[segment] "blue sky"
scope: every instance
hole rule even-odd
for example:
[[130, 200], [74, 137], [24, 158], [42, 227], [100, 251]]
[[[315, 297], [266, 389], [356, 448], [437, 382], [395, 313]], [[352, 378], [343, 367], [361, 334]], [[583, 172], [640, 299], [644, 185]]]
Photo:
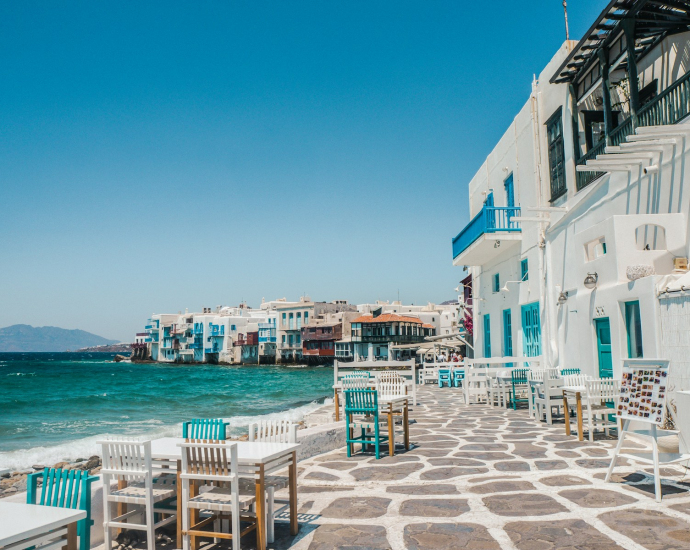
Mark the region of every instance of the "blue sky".
[[[482, 3], [476, 2], [385, 2], [27, 2], [3, 3], [0, 9], [0, 121], [0, 187], [2, 191], [0, 295], [0, 326], [21, 323], [79, 328], [128, 342], [151, 313], [247, 303], [257, 307], [262, 297], [294, 299], [305, 293], [314, 299], [359, 302], [400, 298], [413, 303], [451, 299], [462, 272], [451, 264], [451, 239], [467, 222], [467, 183], [529, 95], [532, 75], [540, 71], [564, 40], [562, 1]], [[569, 3], [571, 37], [580, 39], [606, 1], [583, 0]]]

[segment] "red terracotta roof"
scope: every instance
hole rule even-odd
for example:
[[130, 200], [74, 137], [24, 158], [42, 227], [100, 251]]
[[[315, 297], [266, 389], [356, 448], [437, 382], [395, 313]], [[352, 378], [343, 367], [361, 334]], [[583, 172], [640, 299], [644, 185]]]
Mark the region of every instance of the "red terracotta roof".
[[402, 322], [422, 324], [422, 321], [416, 317], [402, 316], [395, 314], [382, 314], [375, 318], [370, 314], [366, 314], [355, 319], [350, 323], [379, 323]]
[[426, 323], [422, 325], [424, 329], [425, 328], [431, 328], [431, 329], [435, 328], [435, 326], [431, 324], [427, 323]]

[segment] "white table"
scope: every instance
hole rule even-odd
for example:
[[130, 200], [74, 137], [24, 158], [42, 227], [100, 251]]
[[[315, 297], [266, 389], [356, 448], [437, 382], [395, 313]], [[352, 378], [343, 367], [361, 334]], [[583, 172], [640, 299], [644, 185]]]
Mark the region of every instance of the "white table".
[[59, 548], [66, 546], [67, 550], [77, 550], [77, 522], [86, 518], [86, 511], [80, 510], [0, 501], [0, 549], [7, 550], [20, 550], [48, 542], [54, 541], [44, 548]]
[[[256, 442], [228, 441], [237, 445], [239, 467], [241, 476], [251, 476], [255, 479], [256, 489], [257, 543], [258, 550], [265, 550], [267, 542], [266, 530], [265, 487], [264, 481], [267, 474], [289, 467], [290, 534], [294, 536], [298, 534], [297, 509], [297, 490], [296, 451], [301, 444]], [[177, 444], [184, 442], [184, 438], [161, 438], [151, 441], [151, 451], [153, 460], [176, 461], [178, 474], [177, 492], [178, 528], [178, 548], [182, 548], [181, 531], [182, 505], [180, 473], [181, 467], [182, 450]]]
[[[337, 422], [340, 421], [340, 410], [339, 393], [343, 392], [342, 382], [338, 382], [338, 384], [335, 384], [331, 387], [334, 391], [335, 421]], [[414, 380], [411, 381], [407, 380], [405, 382], [405, 387], [406, 391], [413, 390], [413, 398], [414, 400], [415, 388], [415, 384]], [[367, 389], [376, 389], [376, 378], [371, 378], [367, 385]]]

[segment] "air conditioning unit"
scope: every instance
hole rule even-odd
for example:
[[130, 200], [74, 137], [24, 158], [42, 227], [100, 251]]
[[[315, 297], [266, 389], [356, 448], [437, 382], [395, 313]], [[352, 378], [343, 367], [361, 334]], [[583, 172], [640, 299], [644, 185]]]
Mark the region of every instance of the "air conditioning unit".
[[677, 257], [673, 259], [674, 266], [674, 270], [681, 271], [688, 271], [688, 258], [684, 257]]

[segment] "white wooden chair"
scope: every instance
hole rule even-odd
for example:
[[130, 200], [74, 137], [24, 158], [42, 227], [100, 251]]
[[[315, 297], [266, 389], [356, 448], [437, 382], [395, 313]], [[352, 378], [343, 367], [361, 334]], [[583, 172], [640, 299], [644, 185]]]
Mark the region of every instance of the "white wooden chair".
[[420, 374], [421, 384], [429, 384], [427, 383], [438, 384], [438, 367], [434, 366], [425, 366], [420, 370]]
[[[147, 532], [147, 550], [155, 550], [155, 530], [176, 521], [176, 507], [170, 505], [170, 501], [177, 496], [176, 475], [159, 470], [160, 476], [154, 478], [150, 441], [118, 440], [98, 441], [102, 449], [102, 464], [104, 511], [104, 532], [105, 548], [111, 549], [113, 537], [110, 529], [130, 529]], [[121, 515], [113, 517], [113, 507], [118, 503], [130, 505], [128, 511]], [[161, 514], [162, 519], [156, 523], [153, 514]], [[136, 518], [144, 523], [136, 523], [129, 521]]]
[[472, 402], [480, 403], [487, 400], [487, 375], [484, 369], [479, 369], [472, 367], [465, 372], [465, 383], [463, 389], [464, 390], [465, 404], [469, 404]]
[[487, 402], [492, 406], [506, 407], [509, 397], [509, 389], [500, 378], [502, 376], [507, 376], [507, 370], [499, 371], [493, 376], [487, 376], [486, 382]]
[[[278, 419], [263, 421], [249, 425], [249, 442], [297, 443], [298, 424], [288, 420]], [[275, 492], [288, 487], [289, 479], [285, 476], [271, 476], [264, 477], [264, 485], [266, 489], [266, 518], [267, 542], [272, 543], [275, 537], [275, 517], [287, 508], [289, 504], [289, 499], [275, 499]], [[251, 496], [255, 495], [255, 485], [253, 479], [239, 478], [240, 494]], [[276, 508], [276, 504], [280, 504], [280, 508]]]
[[[598, 427], [603, 429], [608, 437], [610, 427], [618, 428], [618, 422], [616, 412], [619, 395], [619, 388], [620, 384], [618, 380], [610, 379], [595, 379], [593, 380], [585, 380], [586, 394], [583, 405], [583, 416], [587, 415], [587, 424], [589, 432], [589, 440], [593, 442], [594, 430]], [[613, 415], [613, 420], [609, 420], [609, 415]], [[613, 403], [612, 407], [607, 406], [607, 403]]]
[[553, 425], [553, 408], [555, 407], [558, 412], [563, 406], [563, 393], [561, 388], [564, 384], [564, 380], [560, 375], [558, 369], [549, 369], [548, 375], [544, 377], [543, 385], [537, 388], [537, 394], [535, 398], [536, 417], [541, 421], [544, 417], [547, 424]]
[[[254, 496], [240, 495], [238, 480], [237, 444], [228, 442], [202, 442], [197, 440], [178, 444], [182, 449], [182, 507], [183, 513], [182, 522], [183, 550], [191, 550], [190, 539], [194, 537], [205, 537], [232, 540], [232, 550], [240, 550], [240, 537], [256, 528], [256, 521], [252, 521], [248, 510], [255, 501]], [[230, 519], [231, 533], [220, 532], [221, 519]], [[196, 514], [192, 514], [193, 510], [203, 510], [205, 517], [193, 525], [191, 521], [197, 521]], [[250, 525], [241, 531], [240, 519], [249, 520]], [[210, 490], [197, 494], [197, 486], [210, 486]], [[214, 531], [200, 530], [211, 524], [215, 524]]]
[[572, 374], [563, 376], [563, 386], [585, 386], [585, 382], [591, 379], [591, 377], [587, 375], [581, 374]]

